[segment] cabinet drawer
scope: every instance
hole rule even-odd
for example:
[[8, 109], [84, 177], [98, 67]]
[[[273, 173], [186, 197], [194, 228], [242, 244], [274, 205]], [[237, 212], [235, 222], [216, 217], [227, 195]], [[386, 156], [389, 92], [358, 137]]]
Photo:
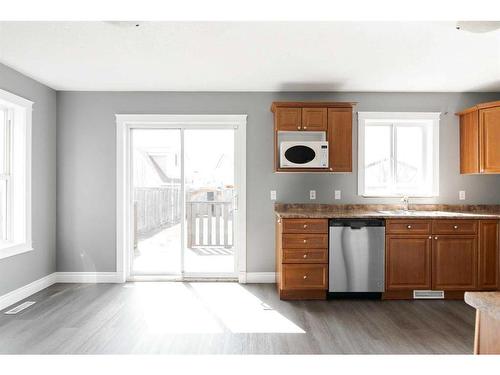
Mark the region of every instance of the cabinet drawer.
[[283, 233], [328, 233], [328, 219], [283, 219]]
[[433, 234], [477, 234], [477, 220], [434, 220], [432, 226], [432, 230]]
[[425, 220], [419, 220], [398, 219], [394, 220], [386, 220], [386, 233], [395, 234], [431, 234], [431, 221]]
[[283, 255], [282, 262], [285, 263], [328, 263], [328, 249], [293, 249], [287, 249], [283, 251]]
[[283, 275], [283, 289], [327, 289], [328, 282], [327, 269], [326, 264], [284, 264], [282, 269]]
[[282, 247], [285, 249], [319, 249], [328, 247], [328, 234], [283, 234], [282, 241]]

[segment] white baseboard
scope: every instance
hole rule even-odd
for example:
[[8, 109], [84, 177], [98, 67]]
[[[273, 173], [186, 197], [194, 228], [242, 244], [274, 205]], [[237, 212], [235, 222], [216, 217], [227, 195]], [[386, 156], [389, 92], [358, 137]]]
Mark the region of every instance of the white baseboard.
[[0, 297], [0, 311], [42, 290], [56, 283], [56, 275], [57, 274], [53, 273], [24, 286], [10, 292], [1, 296]]
[[59, 283], [122, 283], [123, 279], [121, 273], [115, 272], [56, 272], [56, 282]]
[[275, 272], [247, 272], [246, 275], [246, 283], [275, 283]]
[[[1, 296], [0, 297], [0, 311], [50, 286], [56, 283], [123, 283], [123, 274], [116, 272], [57, 272], [46, 276], [31, 283]], [[275, 272], [241, 272], [239, 275], [239, 283], [275, 283]]]

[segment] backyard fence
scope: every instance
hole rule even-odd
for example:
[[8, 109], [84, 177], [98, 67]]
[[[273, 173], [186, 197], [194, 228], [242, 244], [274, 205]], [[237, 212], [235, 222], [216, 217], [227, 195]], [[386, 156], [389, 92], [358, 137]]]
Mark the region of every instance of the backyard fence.
[[[233, 210], [232, 201], [216, 201], [205, 200], [201, 201], [186, 201], [186, 235], [188, 248], [205, 246], [230, 248], [234, 245], [233, 216]], [[147, 238], [165, 229], [181, 223], [181, 189], [179, 184], [154, 188], [139, 187], [134, 189], [135, 246], [139, 238]]]
[[150, 233], [178, 224], [181, 220], [181, 188], [179, 184], [174, 184], [169, 186], [153, 188], [145, 187], [134, 188], [135, 216], [136, 236], [146, 236]]

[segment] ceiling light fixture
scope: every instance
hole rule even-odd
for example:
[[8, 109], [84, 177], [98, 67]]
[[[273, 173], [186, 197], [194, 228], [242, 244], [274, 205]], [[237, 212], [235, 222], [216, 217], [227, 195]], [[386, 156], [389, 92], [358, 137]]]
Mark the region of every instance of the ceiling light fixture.
[[485, 33], [500, 29], [500, 21], [458, 21], [456, 25], [456, 30], [461, 30], [468, 31], [474, 33]]
[[136, 21], [105, 21], [106, 23], [122, 28], [137, 28], [141, 26], [142, 24], [142, 22]]

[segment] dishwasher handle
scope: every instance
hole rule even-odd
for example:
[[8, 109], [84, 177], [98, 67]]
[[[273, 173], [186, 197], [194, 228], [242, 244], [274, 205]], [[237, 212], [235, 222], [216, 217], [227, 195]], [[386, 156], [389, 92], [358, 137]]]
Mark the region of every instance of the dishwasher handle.
[[349, 227], [354, 230], [360, 229], [364, 227], [385, 227], [385, 220], [381, 219], [332, 219], [328, 222], [330, 227]]

